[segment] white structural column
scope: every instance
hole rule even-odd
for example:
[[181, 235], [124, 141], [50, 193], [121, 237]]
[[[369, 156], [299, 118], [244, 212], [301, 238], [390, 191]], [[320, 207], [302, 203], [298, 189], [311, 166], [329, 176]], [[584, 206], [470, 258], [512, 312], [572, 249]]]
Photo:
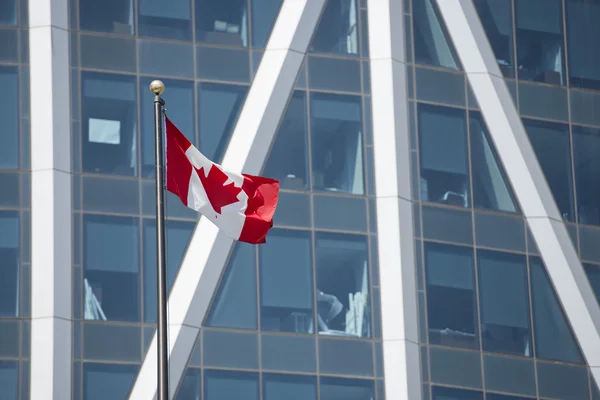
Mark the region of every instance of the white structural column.
[[533, 235], [554, 287], [589, 366], [597, 383], [600, 383], [600, 309], [577, 254], [566, 229], [514, 103], [497, 64], [496, 60], [474, 6], [471, 0], [437, 0], [441, 13], [479, 105], [499, 155]]
[[[310, 41], [323, 9], [325, 0], [284, 0], [264, 54], [242, 110], [223, 160], [222, 165], [227, 170], [252, 174], [260, 174], [294, 86]], [[169, 298], [170, 385], [171, 396], [175, 392], [184, 372], [188, 360], [233, 246], [233, 241], [218, 232], [217, 228], [205, 218], [201, 218], [192, 237]], [[146, 400], [156, 397], [156, 338], [155, 334], [129, 399]]]
[[68, 17], [68, 0], [29, 0], [29, 26], [31, 137], [31, 197], [32, 211], [31, 230], [32, 234], [31, 309], [31, 400], [71, 399], [71, 350], [72, 282], [71, 193], [70, 84]]
[[404, 1], [394, 0], [369, 0], [368, 4], [372, 107], [378, 246], [381, 295], [381, 304], [385, 397], [389, 399], [421, 399], [420, 357], [418, 339], [417, 301], [411, 185], [407, 71], [405, 57]]

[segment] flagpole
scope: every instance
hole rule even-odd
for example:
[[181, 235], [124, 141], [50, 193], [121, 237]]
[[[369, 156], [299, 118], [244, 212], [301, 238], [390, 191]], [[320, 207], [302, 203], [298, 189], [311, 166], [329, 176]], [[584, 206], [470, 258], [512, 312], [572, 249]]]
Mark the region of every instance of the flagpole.
[[159, 80], [155, 80], [150, 85], [150, 89], [154, 96], [155, 140], [156, 182], [156, 211], [157, 265], [157, 323], [158, 355], [157, 360], [158, 400], [168, 400], [169, 393], [168, 384], [169, 386], [167, 328], [166, 258], [165, 251], [164, 206], [164, 171], [162, 114], [164, 101], [160, 96], [163, 92], [165, 88], [164, 83]]

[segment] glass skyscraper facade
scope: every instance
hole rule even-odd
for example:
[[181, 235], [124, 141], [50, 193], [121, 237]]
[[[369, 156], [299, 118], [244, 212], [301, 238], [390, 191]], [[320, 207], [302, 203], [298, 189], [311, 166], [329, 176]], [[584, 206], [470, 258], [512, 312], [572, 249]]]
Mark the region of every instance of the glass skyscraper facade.
[[[0, 80], [3, 93], [0, 124], [0, 399], [66, 399], [56, 393], [69, 393], [73, 400], [127, 400], [145, 361], [156, 327], [156, 265], [153, 97], [147, 88], [153, 79], [164, 80], [167, 115], [196, 146], [216, 163], [223, 161], [272, 38], [271, 33], [286, 3], [321, 3], [294, 85], [286, 89], [286, 103], [260, 174], [281, 180], [281, 193], [274, 226], [264, 245], [233, 244], [193, 346], [184, 355], [185, 367], [173, 386], [177, 400], [401, 400], [417, 392], [422, 400], [600, 399], [591, 362], [566, 310], [569, 299], [557, 294], [557, 282], [545, 264], [554, 256], [540, 250], [488, 123], [492, 120], [480, 106], [438, 3], [451, 0], [398, 0], [397, 18], [404, 19], [403, 34], [390, 42], [403, 53], [406, 152], [397, 156], [409, 159], [412, 226], [400, 223], [404, 238], [409, 237], [415, 257], [399, 269], [414, 269], [414, 299], [395, 311], [385, 304], [396, 283], [380, 280], [380, 266], [390, 269], [387, 252], [382, 252], [384, 209], [377, 203], [387, 189], [375, 168], [377, 155], [373, 107], [386, 107], [372, 92], [372, 65], [380, 59], [370, 54], [369, 47], [377, 42], [369, 7], [389, 7], [395, 0], [170, 0], [0, 0]], [[596, 66], [600, 60], [600, 4], [595, 0], [460, 0], [473, 6], [487, 37], [477, 38], [491, 47], [535, 155], [590, 286], [600, 299], [600, 74]], [[171, 194], [165, 195], [168, 284], [172, 289], [200, 217]], [[68, 187], [67, 215], [51, 221], [56, 240], [33, 231], [46, 232], [35, 206], [47, 199], [36, 163], [49, 146], [56, 163], [64, 162], [67, 179], [53, 188]], [[417, 356], [401, 355], [405, 367], [391, 363], [390, 327], [414, 312]], [[56, 273], [50, 299], [43, 298], [44, 267], [33, 255], [46, 241], [60, 247], [72, 264]], [[65, 341], [57, 331], [31, 330], [42, 303], [56, 303], [53, 316], [67, 323]], [[30, 85], [44, 67], [29, 64], [49, 57], [54, 98], [40, 98], [41, 79]], [[54, 365], [33, 368], [36, 358], [45, 360], [44, 346], [53, 347], [54, 358], [68, 357], [69, 372]], [[408, 370], [417, 372], [402, 396], [389, 388]], [[64, 125], [45, 126], [33, 119], [46, 114], [68, 116]], [[40, 44], [41, 14], [49, 18], [47, 46]], [[54, 391], [34, 396], [34, 388], [46, 385]], [[68, 276], [67, 293], [61, 293], [60, 279]], [[47, 261], [54, 272], [62, 259]], [[63, 45], [63, 60], [56, 49]], [[407, 280], [396, 291], [405, 291]]]

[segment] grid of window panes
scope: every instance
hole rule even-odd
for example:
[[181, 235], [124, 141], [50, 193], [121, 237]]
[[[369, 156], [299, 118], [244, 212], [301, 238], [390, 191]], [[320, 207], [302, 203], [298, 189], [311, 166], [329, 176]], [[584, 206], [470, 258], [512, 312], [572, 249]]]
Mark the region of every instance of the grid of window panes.
[[0, 131], [0, 346], [0, 380], [1, 396], [10, 400], [29, 399], [30, 307], [30, 270], [30, 231], [31, 209], [30, 167], [31, 163], [29, 128], [28, 16], [27, 11], [27, 1], [17, 0], [0, 1], [0, 85], [3, 91], [3, 100], [0, 109], [0, 120], [2, 124]]
[[[282, 189], [274, 226], [264, 246], [236, 244], [190, 362], [177, 398], [211, 400], [236, 397], [243, 392], [245, 400], [277, 398], [383, 400], [378, 280], [373, 250], [376, 245], [373, 210], [372, 152], [365, 8], [356, 0], [328, 0], [263, 173], [281, 181]], [[147, 87], [154, 78], [162, 79], [166, 86], [164, 97], [169, 117], [205, 155], [218, 162], [222, 158], [283, 0], [177, 0], [166, 3], [154, 0], [70, 0], [72, 75], [74, 247], [74, 399], [124, 398], [137, 374], [155, 327], [155, 261], [153, 98]], [[167, 265], [169, 286], [173, 282], [197, 219], [196, 213], [184, 207], [175, 196], [167, 194]]]
[[[517, 204], [473, 95], [434, 1], [430, 0], [407, 1], [405, 9], [409, 74], [415, 225], [418, 272], [420, 330], [425, 399], [520, 399], [524, 398], [595, 399], [600, 397]], [[600, 4], [594, 1], [574, 0], [474, 0], [475, 6], [531, 141], [574, 243], [578, 249], [596, 293], [600, 296], [600, 255], [595, 244], [600, 237], [600, 193], [596, 179], [600, 165], [596, 160], [600, 150], [599, 89], [600, 75], [594, 71], [600, 45], [583, 39], [594, 36], [600, 21]]]

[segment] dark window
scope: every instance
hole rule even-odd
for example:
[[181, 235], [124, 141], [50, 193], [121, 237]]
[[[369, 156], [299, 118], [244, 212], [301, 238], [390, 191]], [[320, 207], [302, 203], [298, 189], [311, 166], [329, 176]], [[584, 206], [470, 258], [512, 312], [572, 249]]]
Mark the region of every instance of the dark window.
[[336, 400], [340, 399], [349, 400], [372, 400], [374, 397], [374, 388], [373, 381], [367, 380], [346, 379], [334, 378], [322, 378], [320, 380], [320, 400]]
[[9, 361], [0, 361], [0, 387], [2, 391], [2, 400], [18, 400], [18, 385], [19, 381], [18, 376], [18, 366], [17, 362]]
[[504, 76], [513, 78], [514, 74], [513, 51], [514, 53], [513, 42], [512, 11], [510, 0], [475, 0], [474, 3], [486, 33], [488, 39], [494, 52], [500, 68]]
[[0, 214], [0, 317], [15, 317], [19, 316], [19, 290], [20, 238], [19, 217], [17, 212], [3, 211]]
[[[0, 108], [0, 118], [2, 121], [2, 129], [0, 129], [0, 169], [15, 169], [19, 167], [19, 112], [18, 108], [19, 102], [18, 77], [17, 68], [9, 67], [0, 67], [0, 84], [3, 89], [4, 95], [7, 100]], [[0, 4], [0, 19], [2, 16], [1, 11], [3, 6]], [[8, 44], [4, 43], [0, 46], [5, 46]]]
[[248, 3], [246, 0], [195, 0], [196, 32], [196, 40], [200, 42], [248, 47], [248, 11], [247, 7]]
[[600, 2], [593, 0], [565, 0], [566, 12], [567, 42], [569, 66], [569, 80], [570, 85], [580, 87], [594, 89], [600, 89], [600, 70], [596, 67], [600, 62], [600, 47], [587, 45], [591, 41], [600, 36]]
[[165, 8], [165, 3], [160, 0], [139, 0], [138, 20], [139, 28], [139, 35], [144, 36], [180, 40], [192, 40], [191, 0], [171, 0]]
[[80, 0], [79, 4], [80, 30], [116, 33], [130, 35], [134, 34], [134, 9], [132, 0], [105, 0], [100, 2], [96, 0]]
[[204, 376], [204, 400], [230, 400], [235, 399], [254, 400], [258, 400], [259, 392], [259, 387], [258, 374], [254, 373], [249, 373], [226, 371], [205, 371]]
[[456, 69], [460, 69], [454, 49], [450, 40], [444, 23], [439, 14], [437, 3], [433, 0], [421, 0], [413, 2], [415, 54], [415, 60], [417, 63]]
[[573, 145], [575, 176], [577, 192], [577, 200], [578, 222], [584, 224], [600, 225], [600, 182], [597, 177], [600, 175], [600, 159], [597, 157], [600, 152], [600, 130], [596, 129], [573, 126]]
[[467, 390], [461, 389], [448, 388], [444, 387], [432, 386], [432, 400], [482, 400], [483, 398], [482, 393], [478, 391]]
[[[17, 25], [17, 0], [3, 0], [0, 4], [0, 25]], [[11, 45], [13, 44], [7, 43], [3, 43], [3, 45]]]
[[84, 378], [84, 400], [91, 400], [126, 399], [139, 369], [139, 366], [129, 365], [99, 364], [86, 363], [83, 368]]
[[263, 376], [263, 394], [264, 400], [280, 400], [284, 399], [289, 400], [317, 400], [317, 383], [315, 377], [303, 376], [285, 375], [267, 374]]
[[283, 0], [254, 0], [251, 2], [252, 14], [252, 46], [256, 48], [262, 48], [266, 46], [268, 40]]
[[311, 49], [314, 52], [326, 53], [349, 54], [355, 55], [359, 53], [358, 44], [358, 17], [356, 1], [352, 0], [328, 0], [320, 20], [319, 24], [312, 40]]

